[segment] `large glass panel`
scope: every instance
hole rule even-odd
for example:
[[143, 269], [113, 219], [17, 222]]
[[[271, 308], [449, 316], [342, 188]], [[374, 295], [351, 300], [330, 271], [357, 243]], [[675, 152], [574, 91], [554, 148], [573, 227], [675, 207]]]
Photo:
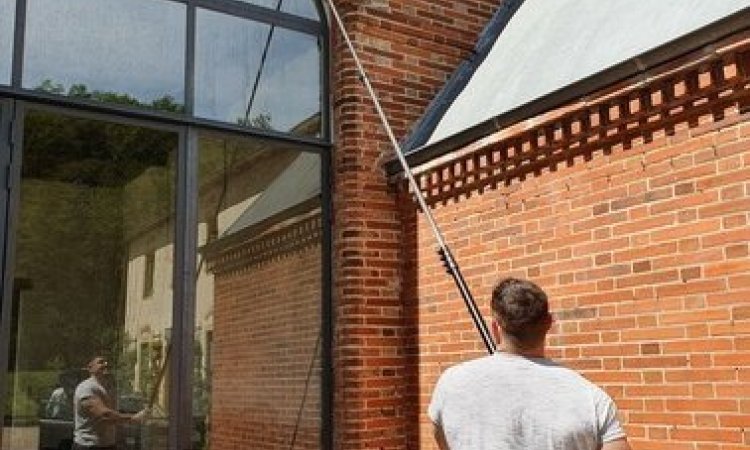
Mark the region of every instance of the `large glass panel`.
[[[153, 412], [145, 422], [80, 428], [76, 431], [90, 442], [98, 438], [100, 445], [114, 444], [123, 449], [166, 449], [168, 372], [166, 364], [172, 323], [172, 284], [174, 239], [175, 171], [178, 137], [175, 133], [31, 110], [25, 117], [24, 140], [13, 288], [13, 312], [9, 353], [8, 384], [2, 443], [4, 449], [24, 450], [68, 448], [74, 435], [74, 416], [95, 418], [97, 414], [87, 413], [85, 401], [75, 406], [74, 392], [91, 389], [93, 398], [122, 413], [135, 413], [150, 405]], [[98, 356], [108, 362], [107, 370], [93, 360]]]
[[206, 10], [199, 10], [197, 21], [196, 78], [196, 102], [195, 111], [198, 116], [262, 129], [316, 136], [320, 134], [321, 89], [320, 66], [320, 49], [317, 37]]
[[253, 140], [237, 140], [204, 134], [199, 141], [199, 247], [195, 347], [194, 398], [195, 435], [201, 436], [193, 450], [210, 448], [287, 449], [319, 449], [321, 418], [320, 388], [321, 258], [320, 162], [318, 156]]
[[58, 94], [97, 100], [105, 102], [147, 107], [176, 112], [183, 111], [186, 25], [186, 6], [180, 3], [162, 0], [28, 0], [23, 79], [23, 87]]
[[14, 21], [15, 21], [15, 0], [0, 0], [0, 84], [10, 84], [11, 76], [13, 49]]
[[253, 4], [297, 15], [314, 20], [319, 20], [318, 12], [314, 3], [316, 0], [239, 0], [244, 2]]

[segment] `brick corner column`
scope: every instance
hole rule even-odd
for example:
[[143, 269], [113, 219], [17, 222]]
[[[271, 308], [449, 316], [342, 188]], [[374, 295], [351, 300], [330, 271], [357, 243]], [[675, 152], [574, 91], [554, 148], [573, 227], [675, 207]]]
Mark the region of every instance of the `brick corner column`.
[[[404, 226], [414, 222], [404, 208], [403, 199], [389, 183], [383, 166], [394, 154], [371, 100], [359, 79], [354, 61], [336, 27], [332, 22], [332, 63], [331, 74], [335, 148], [332, 160], [334, 216], [333, 244], [334, 346], [334, 440], [336, 449], [366, 449], [400, 450], [418, 447], [418, 400], [413, 353], [416, 341], [413, 308], [404, 304], [404, 295], [416, 296], [416, 286], [404, 286], [405, 280], [413, 280], [404, 261], [412, 253], [404, 248]], [[424, 112], [427, 105], [462, 59], [468, 57], [477, 37], [497, 6], [498, 0], [462, 0], [440, 4], [426, 0], [336, 0], [336, 4], [397, 137], [402, 138]]]

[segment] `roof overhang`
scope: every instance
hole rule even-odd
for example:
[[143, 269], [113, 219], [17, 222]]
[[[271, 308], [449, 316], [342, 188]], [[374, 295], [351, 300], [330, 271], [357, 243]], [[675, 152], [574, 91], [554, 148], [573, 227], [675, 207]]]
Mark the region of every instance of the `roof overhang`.
[[[706, 53], [714, 52], [712, 45], [730, 36], [750, 29], [750, 6], [673, 40], [651, 49], [575, 82], [571, 83], [474, 125], [468, 127], [457, 133], [419, 147], [407, 148], [405, 152], [407, 161], [411, 167], [418, 166], [470, 144], [493, 133], [548, 111], [578, 100], [612, 85], [640, 76], [647, 80], [649, 71], [694, 52], [702, 50]], [[396, 175], [404, 170], [395, 159], [385, 164], [388, 175]]]

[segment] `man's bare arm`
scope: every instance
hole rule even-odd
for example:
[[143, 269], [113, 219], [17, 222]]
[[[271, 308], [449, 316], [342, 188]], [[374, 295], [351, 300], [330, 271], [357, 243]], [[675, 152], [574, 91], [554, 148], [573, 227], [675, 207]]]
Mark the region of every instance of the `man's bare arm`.
[[[433, 429], [434, 437], [440, 450], [450, 450], [446, 441], [445, 436], [442, 429], [439, 425], [435, 424]], [[616, 449], [605, 449], [608, 450], [620, 450], [615, 448]]]
[[144, 414], [139, 413], [134, 415], [132, 414], [123, 414], [106, 406], [99, 397], [95, 396], [85, 398], [81, 402], [81, 407], [89, 414], [93, 417], [98, 420], [109, 422], [126, 422], [130, 421], [139, 422], [143, 419]]
[[612, 441], [603, 444], [601, 450], [631, 450], [631, 448], [626, 439], [626, 438], [619, 439]]

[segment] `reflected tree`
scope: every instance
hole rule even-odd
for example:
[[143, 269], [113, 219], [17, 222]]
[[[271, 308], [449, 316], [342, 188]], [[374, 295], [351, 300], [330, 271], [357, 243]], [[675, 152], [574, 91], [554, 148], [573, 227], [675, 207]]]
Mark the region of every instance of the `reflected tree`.
[[170, 95], [166, 95], [155, 99], [148, 103], [143, 102], [130, 95], [111, 91], [89, 90], [87, 86], [83, 84], [73, 84], [66, 90], [64, 86], [49, 79], [47, 79], [34, 89], [35, 91], [57, 95], [64, 95], [70, 97], [97, 101], [105, 103], [148, 108], [181, 114], [185, 112], [184, 105], [178, 103], [174, 97]]
[[[25, 118], [21, 200], [16, 278], [34, 280], [20, 295], [16, 348], [15, 368], [20, 371], [80, 367], [91, 354], [104, 351], [113, 358], [117, 351], [124, 366], [118, 368], [118, 373], [134, 362], [127, 352], [123, 326], [128, 262], [128, 239], [139, 229], [143, 229], [170, 214], [174, 195], [173, 170], [177, 137], [173, 134], [140, 127], [68, 117], [52, 113], [30, 111]], [[62, 90], [61, 86], [46, 81], [39, 89], [54, 93]], [[70, 88], [75, 95], [89, 95], [84, 86]], [[90, 93], [101, 98], [106, 93]], [[125, 95], [118, 100], [128, 101]]]
[[204, 449], [206, 445], [207, 432], [205, 420], [209, 412], [211, 387], [210, 384], [210, 367], [205, 365], [203, 348], [200, 340], [195, 338], [193, 361], [193, 378], [192, 382], [193, 390], [193, 417], [196, 421], [195, 426], [197, 427], [198, 441], [195, 447], [198, 450]]
[[273, 130], [271, 114], [267, 113], [261, 113], [256, 116], [250, 117], [249, 118], [241, 117], [236, 120], [237, 124], [241, 126], [246, 127], [255, 128], [263, 130]]

